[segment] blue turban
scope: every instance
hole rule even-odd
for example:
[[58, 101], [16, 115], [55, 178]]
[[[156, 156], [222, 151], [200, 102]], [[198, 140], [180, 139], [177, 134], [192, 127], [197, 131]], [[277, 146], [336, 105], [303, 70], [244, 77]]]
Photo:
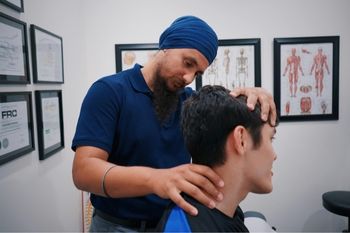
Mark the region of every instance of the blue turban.
[[212, 28], [208, 24], [202, 20], [194, 16], [184, 16], [175, 20], [161, 35], [159, 41], [159, 49], [184, 48], [188, 48], [195, 49], [205, 56], [210, 65], [215, 58], [217, 53], [218, 45], [218, 39], [216, 34]]

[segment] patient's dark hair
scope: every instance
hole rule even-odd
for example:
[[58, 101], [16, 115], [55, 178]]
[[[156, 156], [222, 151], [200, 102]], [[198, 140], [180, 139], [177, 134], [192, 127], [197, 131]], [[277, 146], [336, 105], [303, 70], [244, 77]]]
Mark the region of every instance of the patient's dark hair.
[[190, 98], [185, 101], [182, 111], [181, 125], [185, 143], [192, 158], [193, 163], [201, 164], [209, 166], [222, 165], [225, 161], [225, 145], [228, 134], [238, 125], [244, 126], [249, 132], [252, 137], [254, 148], [258, 148], [261, 142], [261, 129], [264, 123], [261, 119], [260, 114], [260, 106], [258, 103], [253, 111], [248, 109], [245, 96], [240, 96], [236, 98], [230, 95], [230, 91], [222, 86], [212, 86], [208, 85], [201, 88], [198, 92], [193, 94]]

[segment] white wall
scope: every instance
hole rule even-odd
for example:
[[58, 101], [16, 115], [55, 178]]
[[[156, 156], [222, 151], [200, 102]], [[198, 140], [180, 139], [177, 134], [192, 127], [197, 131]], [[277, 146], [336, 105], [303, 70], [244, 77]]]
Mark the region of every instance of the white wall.
[[[63, 106], [65, 133], [65, 149], [42, 161], [39, 161], [36, 122], [34, 120], [34, 137], [36, 150], [17, 159], [0, 166], [0, 232], [6, 231], [47, 232], [53, 231], [62, 232], [77, 232], [82, 230], [81, 215], [81, 192], [74, 187], [71, 176], [71, 171], [73, 156], [70, 145], [72, 139], [81, 101], [89, 84], [84, 79], [86, 72], [86, 58], [85, 31], [84, 8], [81, 0], [68, 1], [36, 0], [24, 0], [24, 13], [19, 13], [1, 5], [0, 11], [28, 23], [27, 24], [29, 34], [29, 24], [34, 24], [63, 37], [64, 69], [65, 83], [61, 85], [32, 84], [26, 85], [0, 85], [0, 91], [31, 91], [49, 89], [61, 89], [63, 94]], [[30, 75], [32, 80], [32, 66], [30, 66]], [[33, 97], [33, 107], [35, 105]], [[36, 112], [33, 116], [35, 120]]]
[[65, 83], [60, 85], [1, 86], [0, 91], [31, 90], [51, 88], [62, 88], [63, 92], [66, 149], [39, 163], [37, 150], [0, 167], [0, 231], [81, 231], [80, 194], [74, 187], [71, 180], [71, 165], [73, 154], [69, 149], [82, 99], [90, 84], [99, 77], [115, 72], [114, 43], [157, 43], [159, 35], [167, 25], [180, 15], [193, 14], [204, 19], [215, 28], [220, 39], [249, 38], [261, 37], [262, 86], [272, 92], [273, 88], [273, 37], [319, 36], [340, 35], [340, 58], [339, 121], [294, 122], [288, 123], [283, 122], [279, 125], [275, 146], [278, 158], [274, 166], [274, 192], [269, 195], [249, 195], [242, 205], [244, 210], [257, 210], [263, 212], [271, 224], [281, 231], [340, 231], [346, 227], [346, 218], [327, 212], [322, 206], [321, 194], [329, 190], [342, 189], [350, 190], [350, 126], [347, 121], [350, 117], [349, 99], [350, 95], [347, 89], [350, 85], [350, 45], [349, 14], [350, 2], [346, 0], [297, 0], [290, 2], [278, 0], [223, 0], [219, 1], [187, 0], [168, 1], [164, 0], [127, 0], [59, 0], [24, 0], [25, 13], [18, 14], [2, 6], [0, 10], [17, 17], [26, 22], [36, 24], [63, 37], [64, 47]]

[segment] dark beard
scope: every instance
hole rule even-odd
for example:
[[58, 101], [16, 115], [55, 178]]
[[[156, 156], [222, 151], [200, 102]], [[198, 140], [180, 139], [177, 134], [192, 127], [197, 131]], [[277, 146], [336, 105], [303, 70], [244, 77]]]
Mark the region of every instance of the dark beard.
[[166, 119], [175, 111], [179, 100], [179, 92], [174, 92], [169, 90], [164, 79], [165, 78], [163, 78], [157, 74], [154, 81], [153, 100], [153, 107], [154, 105], [156, 115], [159, 121], [163, 124]]

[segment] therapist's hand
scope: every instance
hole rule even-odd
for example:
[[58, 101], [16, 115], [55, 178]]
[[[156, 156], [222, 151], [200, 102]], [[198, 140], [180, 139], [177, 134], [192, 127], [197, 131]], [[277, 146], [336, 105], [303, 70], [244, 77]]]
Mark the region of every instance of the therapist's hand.
[[209, 208], [216, 208], [216, 202], [223, 200], [223, 194], [218, 190], [224, 186], [223, 180], [210, 168], [204, 165], [192, 164], [185, 164], [179, 166], [167, 169], [155, 169], [152, 180], [154, 193], [163, 198], [169, 198], [177, 205], [189, 214], [194, 215], [198, 215], [198, 210], [186, 201], [181, 195], [182, 192], [189, 195]]
[[276, 120], [276, 106], [273, 98], [271, 94], [264, 89], [259, 87], [248, 87], [246, 88], [236, 88], [232, 90], [230, 94], [235, 97], [242, 95], [247, 96], [247, 105], [249, 109], [254, 110], [256, 103], [259, 102], [261, 106], [261, 118], [264, 122], [268, 120], [268, 116], [270, 115], [270, 123], [275, 126]]

